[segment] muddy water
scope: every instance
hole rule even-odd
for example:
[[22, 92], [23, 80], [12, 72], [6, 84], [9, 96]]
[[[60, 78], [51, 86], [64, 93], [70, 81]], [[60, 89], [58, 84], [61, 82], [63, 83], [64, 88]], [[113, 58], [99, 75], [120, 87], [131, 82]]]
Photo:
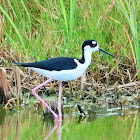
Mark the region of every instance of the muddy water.
[[[65, 114], [62, 123], [54, 123], [53, 117], [50, 116], [45, 118], [42, 117], [42, 111], [33, 107], [28, 107], [26, 108], [22, 108], [20, 112], [14, 111], [6, 111], [1, 108], [0, 109], [0, 140], [47, 140], [47, 139], [51, 140], [55, 140], [59, 139], [64, 140], [130, 140], [139, 140], [140, 138], [140, 122], [139, 117], [140, 117], [138, 109], [121, 112], [109, 112], [105, 114], [98, 113], [93, 115], [93, 114], [86, 117], [83, 117], [75, 114], [77, 113], [73, 111], [73, 109], [71, 114]], [[64, 113], [66, 112], [70, 112], [71, 109], [64, 109]]]

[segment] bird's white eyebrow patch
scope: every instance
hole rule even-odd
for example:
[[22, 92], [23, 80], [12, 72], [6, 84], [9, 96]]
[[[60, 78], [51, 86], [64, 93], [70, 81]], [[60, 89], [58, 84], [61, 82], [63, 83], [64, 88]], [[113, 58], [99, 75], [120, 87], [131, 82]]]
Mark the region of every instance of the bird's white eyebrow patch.
[[98, 43], [96, 41], [92, 41], [92, 44], [96, 45], [94, 44]]

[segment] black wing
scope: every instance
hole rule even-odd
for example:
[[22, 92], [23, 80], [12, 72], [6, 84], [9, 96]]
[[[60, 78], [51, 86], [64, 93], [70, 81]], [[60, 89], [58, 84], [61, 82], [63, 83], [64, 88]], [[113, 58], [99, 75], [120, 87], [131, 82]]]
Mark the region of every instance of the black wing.
[[31, 67], [43, 69], [52, 71], [54, 70], [59, 71], [64, 70], [68, 70], [73, 69], [77, 67], [77, 65], [74, 60], [76, 58], [62, 57], [56, 57], [58, 58], [54, 58], [41, 61], [37, 62], [29, 63], [13, 63], [24, 67]]

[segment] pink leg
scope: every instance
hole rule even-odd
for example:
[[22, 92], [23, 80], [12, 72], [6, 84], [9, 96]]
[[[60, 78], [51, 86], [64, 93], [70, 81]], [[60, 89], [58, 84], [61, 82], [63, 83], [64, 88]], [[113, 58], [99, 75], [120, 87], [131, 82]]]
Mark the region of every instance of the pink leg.
[[47, 137], [44, 138], [44, 140], [48, 140], [48, 139], [52, 134], [58, 126], [58, 125], [57, 123], [49, 133], [47, 136]]
[[58, 136], [58, 140], [61, 140], [61, 134], [62, 136], [61, 132], [62, 122], [61, 120], [59, 123]]
[[49, 107], [43, 99], [41, 99], [41, 98], [36, 92], [36, 90], [40, 88], [44, 85], [53, 80], [53, 78], [51, 78], [49, 79], [43, 83], [33, 89], [32, 90], [33, 95], [37, 97], [36, 98], [40, 100], [47, 108], [53, 115], [56, 121], [58, 121], [58, 115], [52, 110], [50, 106]]
[[62, 117], [61, 106], [61, 101], [62, 89], [61, 91], [62, 85], [62, 81], [60, 81], [59, 86], [59, 90], [58, 103], [58, 108], [59, 120], [62, 121]]

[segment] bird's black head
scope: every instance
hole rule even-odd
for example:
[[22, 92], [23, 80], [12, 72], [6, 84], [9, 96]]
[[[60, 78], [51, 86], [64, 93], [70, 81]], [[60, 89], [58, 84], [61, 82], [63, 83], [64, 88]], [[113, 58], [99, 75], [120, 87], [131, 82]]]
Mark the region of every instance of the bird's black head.
[[101, 51], [111, 56], [115, 57], [115, 56], [105, 51], [100, 48], [99, 47], [98, 43], [94, 40], [87, 40], [83, 42], [82, 48], [83, 52], [92, 52], [90, 53], [97, 51]]
[[91, 46], [89, 47], [94, 48], [99, 45], [98, 44], [95, 40], [87, 40], [83, 42], [82, 48], [83, 50], [85, 46]]

